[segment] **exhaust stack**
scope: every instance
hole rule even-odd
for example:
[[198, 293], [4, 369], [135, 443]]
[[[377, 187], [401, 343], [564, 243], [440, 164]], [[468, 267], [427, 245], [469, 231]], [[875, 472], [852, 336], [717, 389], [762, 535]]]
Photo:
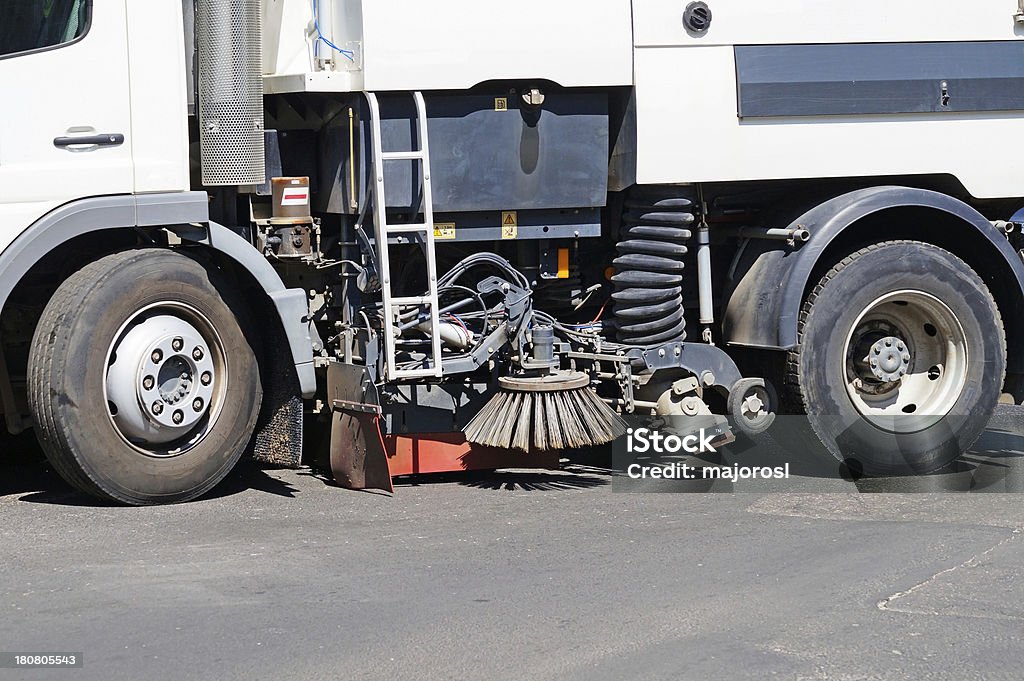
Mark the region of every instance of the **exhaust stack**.
[[260, 0], [197, 0], [196, 39], [198, 55], [198, 81], [202, 182], [205, 186], [262, 184], [265, 179]]

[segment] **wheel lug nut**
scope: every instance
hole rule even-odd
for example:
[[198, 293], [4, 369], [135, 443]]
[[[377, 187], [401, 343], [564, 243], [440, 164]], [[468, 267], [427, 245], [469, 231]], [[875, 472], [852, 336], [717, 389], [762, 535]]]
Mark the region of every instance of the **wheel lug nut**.
[[152, 405], [151, 409], [153, 414], [158, 416], [163, 412], [164, 406], [162, 402], [158, 401]]
[[158, 363], [163, 359], [163, 354], [161, 350], [157, 349], [152, 352], [151, 358], [154, 363]]
[[192, 355], [193, 359], [197, 361], [201, 360], [204, 356], [204, 351], [198, 346], [193, 350]]
[[155, 381], [152, 376], [146, 376], [143, 380], [143, 388], [148, 391], [154, 387]]
[[176, 352], [180, 351], [183, 347], [183, 338], [174, 338], [172, 341], [172, 349]]
[[196, 398], [193, 402], [192, 406], [193, 406], [194, 411], [199, 412], [203, 409], [204, 403], [201, 398]]
[[181, 424], [184, 419], [184, 415], [182, 411], [178, 410], [172, 415], [172, 419], [175, 424]]
[[207, 386], [212, 382], [212, 376], [210, 372], [203, 372], [201, 376], [201, 381], [202, 385]]
[[184, 381], [188, 381], [189, 376], [187, 372], [182, 372], [180, 375], [180, 380]]
[[878, 360], [873, 358], [872, 358], [871, 362], [871, 366], [873, 367], [877, 367], [878, 365]]
[[891, 347], [893, 344], [892, 340], [890, 339], [886, 339], [885, 342], [886, 347]]
[[902, 360], [905, 362], [909, 362], [910, 358], [910, 356], [908, 353], [904, 353], [902, 356]]

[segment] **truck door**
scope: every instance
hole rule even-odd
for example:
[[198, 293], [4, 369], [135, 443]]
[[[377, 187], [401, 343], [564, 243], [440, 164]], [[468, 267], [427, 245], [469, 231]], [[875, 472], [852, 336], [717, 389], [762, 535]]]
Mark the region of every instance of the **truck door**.
[[55, 207], [76, 198], [132, 192], [133, 183], [125, 0], [21, 0], [6, 4], [0, 22], [0, 244], [1, 251], [28, 225]]

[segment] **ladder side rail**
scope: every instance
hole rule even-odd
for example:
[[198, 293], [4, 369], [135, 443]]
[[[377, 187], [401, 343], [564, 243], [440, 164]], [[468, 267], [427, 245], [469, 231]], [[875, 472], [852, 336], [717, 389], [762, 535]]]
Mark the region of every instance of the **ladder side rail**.
[[424, 235], [424, 247], [427, 265], [428, 289], [432, 302], [430, 309], [432, 356], [432, 367], [437, 378], [443, 376], [441, 341], [439, 330], [439, 304], [438, 297], [436, 255], [433, 225], [434, 225], [428, 131], [428, 122], [425, 102], [422, 92], [416, 90], [413, 94], [418, 118], [419, 150], [421, 154], [423, 221], [425, 226]]
[[374, 217], [374, 228], [380, 272], [384, 323], [383, 331], [385, 348], [385, 376], [392, 379], [397, 377], [396, 357], [388, 234], [387, 224], [380, 109], [375, 93], [366, 92], [365, 95], [370, 109], [374, 188], [373, 193]]

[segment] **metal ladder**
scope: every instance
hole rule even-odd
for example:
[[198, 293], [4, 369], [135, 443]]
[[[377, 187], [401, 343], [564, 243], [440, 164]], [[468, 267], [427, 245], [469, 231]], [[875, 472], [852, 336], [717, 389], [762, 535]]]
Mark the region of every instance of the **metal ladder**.
[[[369, 92], [364, 93], [370, 106], [374, 187], [373, 193], [375, 238], [378, 253], [384, 313], [385, 373], [387, 379], [434, 377], [442, 376], [436, 261], [427, 125], [426, 105], [422, 93], [418, 91], [412, 93], [415, 104], [419, 150], [383, 152], [380, 108], [376, 95]], [[411, 161], [421, 163], [423, 223], [392, 225], [387, 223], [384, 164], [389, 161]], [[411, 236], [421, 234], [427, 270], [428, 291], [425, 296], [405, 297], [393, 297], [388, 237], [403, 235]], [[403, 308], [428, 308], [430, 324], [430, 349], [423, 368], [403, 369], [397, 367], [395, 340], [396, 317]]]

